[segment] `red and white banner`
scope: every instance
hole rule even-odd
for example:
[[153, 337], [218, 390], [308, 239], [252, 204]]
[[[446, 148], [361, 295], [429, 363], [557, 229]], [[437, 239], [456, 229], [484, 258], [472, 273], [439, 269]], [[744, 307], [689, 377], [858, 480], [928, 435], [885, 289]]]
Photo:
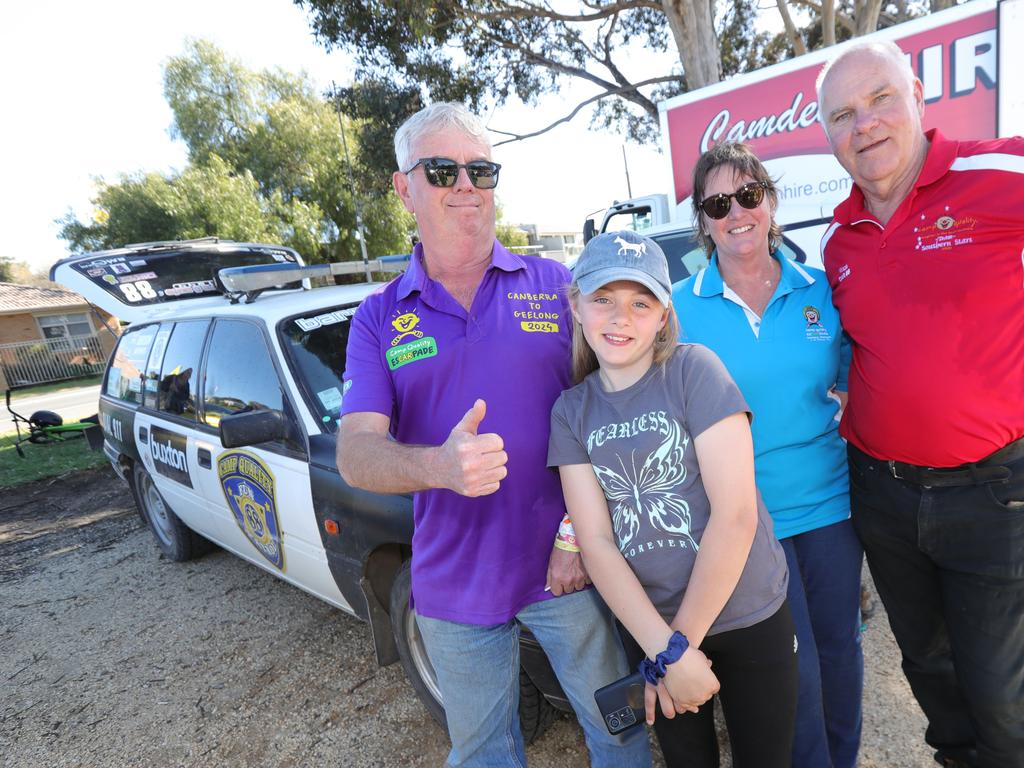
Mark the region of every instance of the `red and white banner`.
[[[723, 140], [747, 141], [762, 161], [805, 155], [830, 155], [830, 149], [819, 121], [814, 82], [823, 65], [835, 52], [827, 49], [738, 78], [749, 83], [735, 85], [729, 81], [679, 97], [661, 105], [663, 136], [667, 137], [671, 157], [676, 203], [683, 201], [691, 193], [692, 169], [700, 154]], [[947, 137], [980, 139], [996, 137], [997, 20], [994, 2], [975, 2], [879, 32], [870, 37], [894, 40], [909, 56], [910, 64], [923, 83], [925, 100], [925, 128], [938, 127]]]

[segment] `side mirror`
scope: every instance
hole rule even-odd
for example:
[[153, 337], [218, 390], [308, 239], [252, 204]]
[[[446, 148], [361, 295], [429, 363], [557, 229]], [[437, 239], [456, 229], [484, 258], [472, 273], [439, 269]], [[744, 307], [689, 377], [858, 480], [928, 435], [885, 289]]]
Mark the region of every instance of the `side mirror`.
[[588, 243], [592, 238], [596, 236], [596, 225], [593, 219], [588, 219], [584, 221], [583, 232], [583, 240], [584, 244]]
[[219, 421], [219, 432], [222, 445], [226, 448], [234, 448], [259, 444], [265, 442], [288, 438], [291, 433], [291, 427], [285, 414], [278, 410], [262, 409], [225, 416]]

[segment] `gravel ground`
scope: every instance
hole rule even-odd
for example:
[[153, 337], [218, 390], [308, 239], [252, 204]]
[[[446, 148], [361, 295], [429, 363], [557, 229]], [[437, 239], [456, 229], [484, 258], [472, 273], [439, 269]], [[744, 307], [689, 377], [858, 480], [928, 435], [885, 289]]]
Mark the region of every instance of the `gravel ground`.
[[[0, 766], [300, 766], [323, 764], [350, 766], [441, 766], [447, 751], [446, 736], [417, 701], [399, 666], [376, 667], [367, 626], [219, 549], [185, 565], [164, 561], [136, 513], [127, 489], [107, 468], [5, 492], [0, 507]], [[934, 765], [922, 739], [924, 720], [909, 691], [881, 608], [863, 635], [866, 661], [865, 723], [860, 765], [869, 768], [929, 768]], [[527, 753], [534, 768], [586, 766], [586, 752], [577, 726], [563, 717]]]

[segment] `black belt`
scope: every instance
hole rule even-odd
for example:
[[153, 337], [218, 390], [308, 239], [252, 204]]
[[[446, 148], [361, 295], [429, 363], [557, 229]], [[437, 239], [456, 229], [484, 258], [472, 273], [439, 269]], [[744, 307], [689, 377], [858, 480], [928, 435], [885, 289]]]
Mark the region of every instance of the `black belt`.
[[1024, 438], [1020, 438], [981, 460], [954, 467], [946, 468], [924, 467], [891, 460], [887, 462], [890, 474], [897, 479], [927, 487], [945, 487], [975, 485], [996, 482], [1003, 482], [1011, 478], [1014, 472], [1004, 464], [1011, 463], [1024, 456]]

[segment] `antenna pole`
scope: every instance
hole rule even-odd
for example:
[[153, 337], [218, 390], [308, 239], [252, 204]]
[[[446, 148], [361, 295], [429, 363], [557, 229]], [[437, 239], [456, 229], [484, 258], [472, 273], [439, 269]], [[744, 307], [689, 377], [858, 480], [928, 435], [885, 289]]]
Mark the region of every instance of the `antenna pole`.
[[337, 97], [337, 88], [332, 80], [332, 89], [335, 96], [335, 103], [342, 139], [355, 213], [357, 236], [359, 241], [364, 269], [367, 282], [371, 282], [372, 278], [367, 252], [363, 227], [360, 198], [357, 194], [347, 142], [346, 133], [342, 115], [340, 101]]

